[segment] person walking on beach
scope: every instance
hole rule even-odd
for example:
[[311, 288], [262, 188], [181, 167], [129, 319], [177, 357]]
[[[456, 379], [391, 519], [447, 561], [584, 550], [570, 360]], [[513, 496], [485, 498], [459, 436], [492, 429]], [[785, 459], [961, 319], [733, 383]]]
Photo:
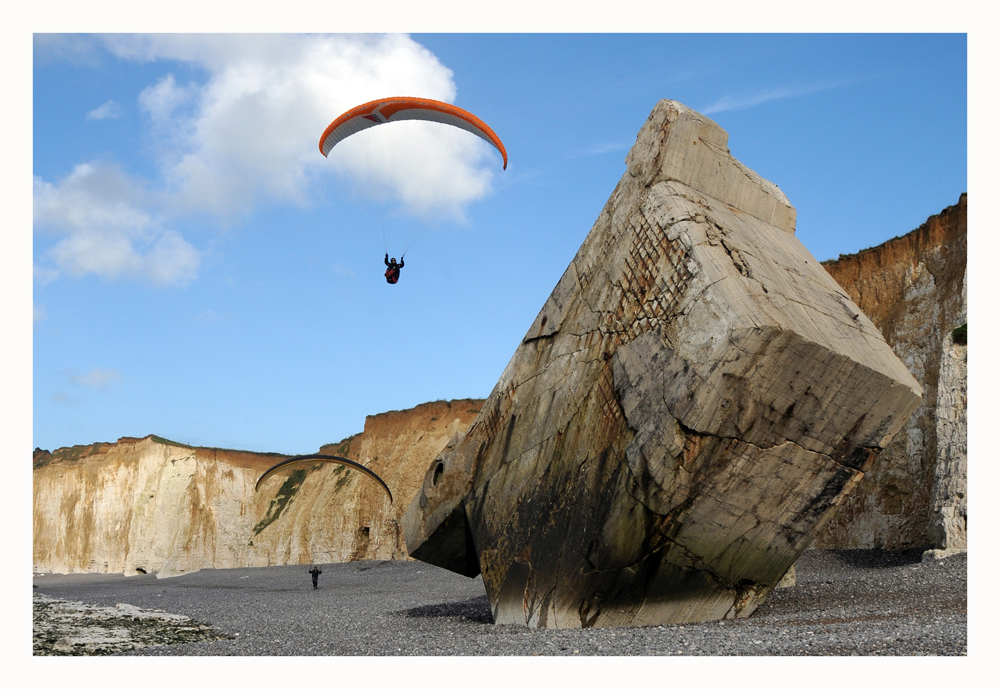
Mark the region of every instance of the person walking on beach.
[[308, 571], [311, 574], [313, 587], [314, 589], [318, 588], [318, 578], [322, 571], [318, 569], [318, 567], [314, 565], [312, 569]]

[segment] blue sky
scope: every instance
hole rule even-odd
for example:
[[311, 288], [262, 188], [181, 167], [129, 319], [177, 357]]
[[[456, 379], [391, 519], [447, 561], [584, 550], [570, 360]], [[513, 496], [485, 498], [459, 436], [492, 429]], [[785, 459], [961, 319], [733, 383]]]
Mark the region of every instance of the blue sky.
[[[819, 260], [858, 251], [914, 229], [967, 192], [967, 46], [964, 34], [475, 34], [86, 36], [35, 36], [33, 71], [33, 444], [47, 449], [152, 433], [190, 444], [303, 454], [363, 429], [364, 416], [437, 399], [486, 397], [624, 171], [624, 157], [657, 99], [671, 98], [707, 115], [728, 131], [732, 155], [780, 187], [798, 210], [798, 237]], [[507, 145], [509, 168], [489, 146], [467, 133], [438, 126], [373, 130], [380, 138], [357, 142], [326, 160], [316, 148], [322, 129], [342, 111], [367, 100], [397, 93], [451, 101], [484, 119]], [[399, 285], [384, 283], [382, 253], [397, 256], [414, 236]]]

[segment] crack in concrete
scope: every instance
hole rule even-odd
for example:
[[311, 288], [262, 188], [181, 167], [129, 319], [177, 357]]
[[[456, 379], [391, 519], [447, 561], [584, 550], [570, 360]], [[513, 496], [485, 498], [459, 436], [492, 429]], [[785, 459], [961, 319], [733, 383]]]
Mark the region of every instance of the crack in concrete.
[[[785, 438], [771, 445], [762, 445], [738, 436], [730, 435], [718, 435], [688, 427], [670, 412], [670, 405], [666, 396], [661, 394], [659, 398], [660, 405], [665, 411], [685, 432], [727, 440], [732, 440], [746, 444], [762, 451], [770, 450], [788, 444], [794, 445], [803, 451], [834, 462], [844, 467], [865, 473], [865, 472], [842, 461], [830, 454], [806, 447], [789, 438]], [[768, 344], [766, 342], [764, 348], [751, 351], [743, 344], [752, 337], [730, 341], [731, 345], [741, 354], [754, 359], [750, 369], [738, 377], [742, 379], [751, 378], [758, 368], [762, 366]], [[815, 438], [814, 440], [828, 446], [837, 447], [841, 445], [848, 445], [870, 452], [876, 452], [882, 449], [877, 446], [860, 445], [848, 440], [844, 434], [832, 432], [830, 442]], [[848, 357], [838, 356], [839, 367], [834, 377], [841, 378], [845, 367], [856, 362]], [[873, 399], [859, 418], [864, 418], [877, 401]], [[702, 368], [707, 365], [708, 361], [692, 360], [692, 364], [700, 364]], [[764, 328], [752, 328], [747, 332], [763, 332]], [[812, 385], [810, 382], [803, 394], [808, 395]], [[734, 358], [712, 363], [724, 363], [737, 360]], [[858, 427], [857, 423], [847, 435], [851, 434]], [[814, 356], [812, 360], [822, 363], [822, 361]]]
[[[612, 568], [605, 569], [593, 568], [592, 572], [596, 574], [614, 574], [629, 570], [635, 571], [646, 561], [655, 556], [662, 559], [664, 550], [677, 549], [681, 558], [690, 561], [690, 568], [708, 575], [721, 588], [735, 593], [743, 586], [747, 584], [759, 586], [759, 582], [744, 580], [734, 583], [716, 571], [701, 557], [692, 552], [681, 543], [662, 533], [658, 533], [657, 537], [663, 540], [661, 545], [654, 546], [637, 559], [627, 564]], [[671, 566], [683, 568], [685, 567], [670, 561]]]
[[[778, 449], [787, 445], [791, 445], [798, 448], [804, 452], [822, 459], [829, 460], [843, 467], [857, 471], [864, 474], [865, 472], [842, 462], [829, 454], [807, 448], [791, 439], [785, 438], [780, 442], [776, 442], [772, 445], [761, 445], [739, 437], [706, 433], [687, 427], [682, 422], [667, 411], [668, 416], [672, 417], [685, 433], [723, 440], [732, 440], [754, 448], [762, 452]], [[856, 445], [838, 435], [842, 443], [849, 443], [864, 450], [873, 451], [880, 449]], [[665, 399], [661, 397], [664, 401], [664, 408], [666, 409]]]

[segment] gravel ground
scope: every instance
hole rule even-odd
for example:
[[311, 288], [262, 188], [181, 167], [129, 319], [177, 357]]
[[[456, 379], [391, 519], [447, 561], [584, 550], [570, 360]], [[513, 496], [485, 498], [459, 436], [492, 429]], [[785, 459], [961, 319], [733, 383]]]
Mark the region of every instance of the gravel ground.
[[807, 551], [796, 564], [797, 585], [776, 591], [749, 619], [633, 628], [547, 630], [492, 624], [483, 583], [420, 562], [370, 561], [321, 565], [319, 588], [313, 591], [307, 565], [205, 571], [159, 580], [153, 575], [35, 575], [35, 594], [111, 608], [122, 604], [187, 616], [227, 639], [132, 648], [117, 655], [252, 656], [308, 655], [455, 656], [611, 655], [814, 656], [942, 655], [957, 656], [967, 654], [967, 555], [922, 563], [919, 551]]

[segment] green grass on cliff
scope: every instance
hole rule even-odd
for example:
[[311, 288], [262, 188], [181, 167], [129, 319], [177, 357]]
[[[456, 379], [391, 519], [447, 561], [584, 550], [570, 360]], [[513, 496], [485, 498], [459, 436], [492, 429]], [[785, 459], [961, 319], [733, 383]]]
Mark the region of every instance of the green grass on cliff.
[[277, 519], [295, 494], [306, 478], [306, 469], [295, 469], [277, 491], [275, 498], [271, 500], [266, 515], [253, 529], [254, 535], [259, 535], [263, 530]]
[[286, 454], [271, 452], [256, 452], [248, 450], [207, 446], [194, 446], [170, 440], [154, 434], [150, 434], [149, 438], [155, 442], [162, 444], [190, 449], [213, 450], [211, 451], [234, 453], [242, 453], [263, 456], [271, 456], [283, 459], [290, 457]]
[[353, 471], [344, 471], [345, 467], [342, 465], [338, 465], [334, 471], [334, 473], [343, 473], [343, 475], [339, 477], [334, 486], [334, 492], [338, 491], [353, 477], [354, 473]]
[[330, 454], [341, 457], [350, 458], [352, 442], [356, 439], [359, 439], [362, 434], [358, 433], [342, 440], [338, 443], [323, 444], [320, 449], [322, 454]]
[[36, 469], [56, 461], [64, 461], [75, 462], [101, 452], [113, 445], [113, 443], [96, 442], [90, 445], [79, 445], [68, 447], [60, 448], [51, 453], [36, 447], [33, 456], [33, 469]]
[[180, 447], [190, 449], [195, 449], [195, 447], [190, 445], [171, 440], [158, 436], [154, 434], [150, 434], [149, 438], [155, 442], [162, 444]]
[[956, 344], [963, 345], [967, 345], [967, 323], [954, 329], [951, 334], [952, 342]]

